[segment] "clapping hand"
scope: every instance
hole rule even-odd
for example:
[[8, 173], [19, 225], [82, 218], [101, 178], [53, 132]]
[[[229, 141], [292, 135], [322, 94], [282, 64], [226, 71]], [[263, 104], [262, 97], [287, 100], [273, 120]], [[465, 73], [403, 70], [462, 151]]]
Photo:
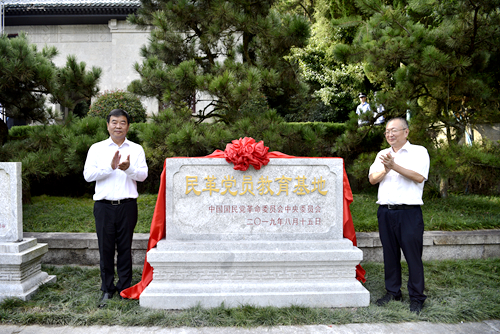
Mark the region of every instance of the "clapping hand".
[[112, 169], [114, 170], [118, 168], [119, 169], [124, 171], [128, 169], [130, 166], [130, 155], [128, 155], [126, 160], [122, 162], [120, 162], [121, 156], [118, 150], [116, 152], [113, 157], [111, 164]]
[[387, 155], [383, 155], [380, 157], [381, 161], [385, 168], [386, 172], [389, 172], [394, 166], [394, 158], [389, 152]]
[[128, 155], [126, 160], [120, 163], [118, 166], [119, 169], [124, 171], [128, 169], [130, 165], [130, 155]]
[[116, 152], [113, 157], [111, 164], [112, 169], [114, 170], [119, 167], [121, 155], [120, 156], [119, 151], [116, 151]]

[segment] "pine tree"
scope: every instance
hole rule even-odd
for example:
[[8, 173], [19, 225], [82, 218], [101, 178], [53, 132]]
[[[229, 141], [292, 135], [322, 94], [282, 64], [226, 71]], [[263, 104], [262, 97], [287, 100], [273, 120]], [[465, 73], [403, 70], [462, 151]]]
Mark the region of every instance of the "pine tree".
[[344, 58], [347, 54], [361, 56], [350, 59], [365, 62], [365, 71], [372, 82], [382, 87], [378, 99], [384, 104], [388, 114], [394, 116], [405, 115], [408, 110], [428, 129], [427, 134], [436, 133], [439, 123], [447, 129], [448, 141], [457, 141], [462, 138], [467, 128], [479, 121], [486, 121], [498, 113], [500, 68], [500, 0], [459, 0], [451, 2], [445, 1], [423, 0], [410, 1], [405, 5], [387, 5], [382, 0], [357, 0], [356, 3], [368, 18], [361, 23], [351, 49], [341, 44], [337, 49], [337, 56]]
[[[337, 45], [335, 52], [338, 59], [353, 62], [363, 62], [365, 71], [370, 81], [379, 87], [378, 101], [384, 105], [386, 118], [411, 115], [411, 140], [416, 143], [425, 144], [429, 150], [433, 161], [433, 172], [439, 175], [441, 196], [447, 197], [449, 170], [458, 157], [450, 156], [447, 147], [453, 147], [477, 122], [492, 122], [499, 119], [500, 47], [500, 0], [464, 0], [448, 1], [428, 0], [396, 1], [391, 5], [382, 0], [356, 0], [356, 4], [363, 14], [350, 20], [359, 24], [356, 36], [351, 45], [345, 44]], [[362, 130], [347, 131], [345, 137], [337, 142], [337, 147], [348, 147]], [[448, 146], [440, 144], [438, 135], [444, 129]]]
[[29, 43], [26, 35], [22, 33], [15, 38], [10, 39], [5, 35], [0, 35], [0, 103], [8, 117], [23, 119], [29, 121], [47, 122], [47, 116], [45, 103], [49, 94], [51, 101], [73, 110], [77, 103], [83, 100], [90, 101], [91, 97], [98, 93], [97, 84], [101, 74], [101, 69], [93, 67], [90, 72], [86, 71], [86, 63], [77, 63], [75, 56], [68, 56], [66, 66], [62, 68], [56, 67], [52, 60], [59, 53], [55, 47], [44, 47], [40, 52], [35, 45]]
[[90, 72], [86, 70], [86, 64], [83, 62], [78, 63], [75, 55], [68, 55], [65, 67], [56, 69], [55, 84], [52, 93], [51, 102], [58, 103], [63, 107], [67, 108], [72, 112], [79, 102], [84, 101], [89, 105], [92, 97], [97, 95], [99, 91], [98, 83], [100, 79], [102, 71], [100, 68], [93, 66]]
[[299, 100], [306, 90], [306, 86], [301, 82], [295, 65], [284, 59], [292, 46], [301, 47], [305, 44], [309, 35], [309, 23], [303, 16], [281, 14], [271, 8], [275, 1], [253, 0], [235, 0], [231, 1], [213, 0], [189, 0], [161, 1], [142, 0], [142, 5], [136, 16], [129, 18], [132, 23], [144, 26], [153, 25], [149, 46], [142, 49], [143, 63], [134, 65], [136, 70], [141, 76], [141, 80], [133, 81], [128, 90], [141, 95], [156, 97], [161, 103], [176, 106], [187, 104], [192, 107], [202, 93], [209, 96], [208, 106], [202, 110], [197, 110], [199, 121], [212, 116], [229, 122], [237, 117], [238, 110], [244, 102], [265, 95], [271, 107], [283, 114], [288, 112], [294, 98]]
[[44, 109], [45, 97], [52, 89], [56, 68], [51, 60], [57, 55], [57, 51], [55, 47], [45, 47], [40, 53], [35, 46], [29, 43], [25, 34], [20, 34], [17, 38], [10, 39], [5, 35], [0, 35], [0, 103], [3, 107], [8, 117], [45, 122], [45, 114]]

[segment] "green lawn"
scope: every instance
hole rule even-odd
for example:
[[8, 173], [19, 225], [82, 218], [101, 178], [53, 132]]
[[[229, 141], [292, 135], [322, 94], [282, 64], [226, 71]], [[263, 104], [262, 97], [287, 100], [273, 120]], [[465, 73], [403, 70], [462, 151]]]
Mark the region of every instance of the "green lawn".
[[[7, 299], [0, 303], [0, 324], [32, 324], [85, 326], [94, 325], [153, 326], [175, 327], [230, 326], [246, 327], [265, 326], [394, 322], [421, 321], [455, 323], [462, 321], [479, 321], [491, 319], [500, 319], [500, 259], [430, 261], [424, 263], [428, 299], [421, 314], [417, 315], [410, 313], [406, 287], [407, 267], [403, 261], [403, 303], [391, 302], [385, 307], [378, 307], [372, 303], [385, 293], [382, 263], [364, 263], [367, 281], [364, 285], [371, 293], [371, 305], [365, 308], [345, 308], [341, 309], [307, 308], [299, 305], [285, 308], [242, 306], [234, 308], [219, 307], [211, 309], [196, 307], [184, 311], [154, 310], [140, 307], [138, 301], [113, 299], [105, 309], [97, 309], [100, 283], [99, 268], [43, 266], [43, 270], [57, 277], [57, 284], [43, 286], [31, 301], [24, 302], [16, 299]], [[423, 208], [426, 230], [469, 230], [491, 228], [500, 228], [500, 197], [453, 195], [447, 199], [427, 199]], [[94, 222], [92, 213], [93, 201], [88, 197], [74, 198], [39, 196], [33, 198], [33, 204], [24, 205], [24, 230], [32, 232], [94, 232]], [[354, 194], [354, 201], [351, 207], [356, 231], [377, 231], [375, 194]], [[140, 195], [138, 202], [140, 214], [136, 232], [141, 233], [148, 232], [156, 200], [156, 195]], [[140, 280], [141, 270], [134, 270], [134, 283]]]
[[[95, 232], [93, 209], [94, 201], [89, 197], [74, 198], [68, 197], [55, 197], [43, 195], [32, 197], [32, 204], [23, 204], [23, 227], [25, 232], [76, 232], [85, 233]], [[138, 223], [135, 230], [136, 233], [148, 233], [156, 202], [157, 195], [146, 194], [139, 196], [138, 201], [139, 212]]]
[[[422, 208], [426, 230], [448, 230], [452, 231], [463, 230], [494, 229], [500, 228], [500, 197], [493, 197], [473, 195], [452, 195], [446, 199], [437, 198], [424, 200], [425, 204]], [[33, 197], [33, 204], [23, 205], [23, 226], [25, 232], [95, 232], [93, 213], [93, 200], [89, 197], [76, 198], [62, 197], [52, 197], [46, 195]], [[356, 231], [361, 232], [369, 232], [378, 231], [378, 227], [376, 215], [377, 208], [376, 199], [376, 194], [363, 194], [354, 194], [354, 201], [351, 205], [351, 210]], [[156, 202], [157, 194], [144, 194], [139, 196], [138, 202], [139, 210], [139, 217], [135, 233], [148, 233]]]
[[[490, 229], [496, 229], [500, 228], [500, 197], [469, 195], [452, 195], [448, 198], [444, 199], [439, 198], [425, 199], [422, 208], [425, 226], [425, 230], [430, 231], [440, 230], [447, 231]], [[378, 231], [378, 225], [376, 216], [378, 205], [376, 204], [377, 194], [354, 194], [354, 200], [350, 207], [353, 218], [354, 225], [357, 232], [369, 232]]]
[[[391, 302], [385, 307], [378, 307], [372, 303], [384, 294], [383, 263], [363, 263], [367, 273], [367, 281], [364, 285], [370, 293], [371, 304], [367, 307], [334, 309], [328, 308], [307, 308], [300, 305], [282, 308], [268, 307], [257, 307], [246, 305], [234, 308], [219, 307], [211, 309], [196, 307], [181, 311], [147, 309], [140, 307], [138, 301], [112, 299], [105, 309], [97, 309], [98, 300], [100, 296], [100, 277], [98, 268], [73, 267], [57, 267], [43, 266], [42, 270], [57, 276], [56, 284], [42, 286], [32, 300], [25, 302], [15, 299], [7, 299], [0, 303], [0, 323], [28, 325], [32, 324], [81, 326], [100, 325], [144, 326], [180, 327], [225, 326], [249, 327], [262, 326], [331, 324], [362, 323], [390, 323], [414, 321], [457, 323], [464, 321], [479, 321], [491, 319], [500, 319], [500, 259], [480, 260], [432, 261], [424, 263], [426, 279], [426, 293], [428, 298], [420, 315], [409, 313], [409, 301], [406, 285], [406, 278], [408, 274], [406, 263], [402, 263], [403, 273], [403, 302]], [[140, 270], [134, 270], [133, 282], [140, 280]]]

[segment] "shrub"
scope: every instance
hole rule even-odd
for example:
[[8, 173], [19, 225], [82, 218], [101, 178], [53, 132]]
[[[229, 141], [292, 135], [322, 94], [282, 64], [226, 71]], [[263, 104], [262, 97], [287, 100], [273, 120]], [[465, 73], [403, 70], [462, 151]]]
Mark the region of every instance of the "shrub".
[[500, 144], [487, 140], [473, 142], [472, 146], [455, 144], [447, 145], [443, 145], [436, 149], [428, 150], [431, 157], [431, 167], [429, 179], [430, 185], [439, 188], [439, 183], [443, 180], [447, 181], [449, 186], [448, 190], [453, 193], [470, 193], [486, 195], [496, 194], [500, 194]]
[[122, 109], [128, 112], [130, 116], [130, 123], [146, 122], [146, 111], [138, 97], [130, 93], [119, 90], [104, 93], [99, 95], [95, 101], [91, 106], [88, 115], [93, 116], [100, 117], [105, 119], [110, 111], [114, 109]]
[[[259, 117], [243, 117], [232, 124], [216, 123], [196, 123], [189, 108], [167, 109], [152, 117], [151, 123], [132, 123], [127, 138], [143, 146], [145, 151], [150, 174], [145, 182], [138, 183], [139, 192], [158, 192], [159, 179], [165, 158], [176, 156], [205, 156], [217, 149], [223, 150], [231, 140], [247, 136], [252, 137], [257, 141], [262, 140], [271, 150], [297, 156], [331, 156], [331, 146], [344, 129], [343, 124], [306, 123], [287, 123], [272, 109], [268, 109], [263, 100], [257, 100], [252, 104], [244, 107], [242, 112], [251, 114], [259, 111]], [[87, 117], [82, 119], [76, 118], [64, 125], [52, 125], [17, 127], [10, 130], [10, 140], [0, 148], [0, 157], [6, 161], [21, 161], [23, 165], [23, 189], [27, 202], [31, 195], [47, 194], [52, 195], [80, 195], [87, 192], [92, 193], [93, 185], [85, 182], [82, 175], [83, 167], [89, 147], [94, 143], [108, 137], [105, 120], [100, 117]]]
[[[280, 151], [288, 155], [316, 157], [341, 156], [345, 161], [345, 165], [353, 190], [377, 189], [368, 184], [368, 169], [382, 145], [387, 145], [383, 140], [382, 127], [365, 136], [360, 143], [338, 154], [334, 149], [337, 139], [345, 133], [347, 125], [331, 123], [287, 123], [272, 109], [263, 108], [257, 117], [243, 117], [231, 124], [219, 123], [196, 123], [189, 108], [167, 109], [152, 117], [151, 123], [133, 123], [126, 138], [144, 146], [150, 174], [145, 182], [138, 183], [139, 191], [157, 193], [160, 176], [165, 158], [176, 156], [203, 156], [211, 153], [216, 149], [223, 150], [231, 140], [247, 136], [263, 142], [272, 151]], [[109, 137], [104, 119], [99, 117], [87, 117], [83, 119], [76, 119], [63, 125], [20, 126], [10, 129], [8, 142], [0, 147], [0, 161], [21, 161], [23, 165], [23, 198], [29, 201], [29, 196], [42, 194], [55, 195], [79, 195], [93, 192], [93, 184], [86, 183], [82, 176], [83, 167], [89, 147], [94, 143]], [[455, 145], [434, 150], [428, 147], [431, 158], [431, 167], [426, 189], [427, 195], [439, 186], [439, 181], [444, 178], [448, 180], [451, 192], [464, 192], [480, 194], [497, 194], [500, 190], [500, 145], [486, 141], [470, 147]], [[249, 114], [256, 109], [256, 103], [248, 107]]]
[[46, 194], [51, 195], [80, 195], [92, 191], [92, 186], [83, 179], [83, 168], [89, 147], [96, 142], [105, 139], [109, 136], [106, 129], [106, 123], [103, 119], [91, 117], [77, 119], [65, 125], [46, 125], [26, 127], [13, 127], [10, 131], [10, 140], [0, 148], [0, 156], [3, 161], [18, 161], [22, 163], [23, 201], [30, 202], [30, 195]]
[[40, 125], [34, 126], [27, 125], [24, 125], [20, 126], [13, 126], [9, 131], [9, 135], [11, 138], [14, 137], [25, 137], [30, 135], [34, 130], [37, 126], [41, 126]]

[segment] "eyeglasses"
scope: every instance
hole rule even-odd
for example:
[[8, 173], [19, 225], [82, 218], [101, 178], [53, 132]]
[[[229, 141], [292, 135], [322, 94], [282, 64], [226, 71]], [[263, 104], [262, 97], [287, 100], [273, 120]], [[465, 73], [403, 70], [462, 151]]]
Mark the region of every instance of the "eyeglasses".
[[392, 134], [396, 134], [400, 131], [405, 130], [403, 129], [407, 129], [408, 128], [396, 129], [393, 128], [393, 129], [386, 130], [384, 133], [386, 136]]

